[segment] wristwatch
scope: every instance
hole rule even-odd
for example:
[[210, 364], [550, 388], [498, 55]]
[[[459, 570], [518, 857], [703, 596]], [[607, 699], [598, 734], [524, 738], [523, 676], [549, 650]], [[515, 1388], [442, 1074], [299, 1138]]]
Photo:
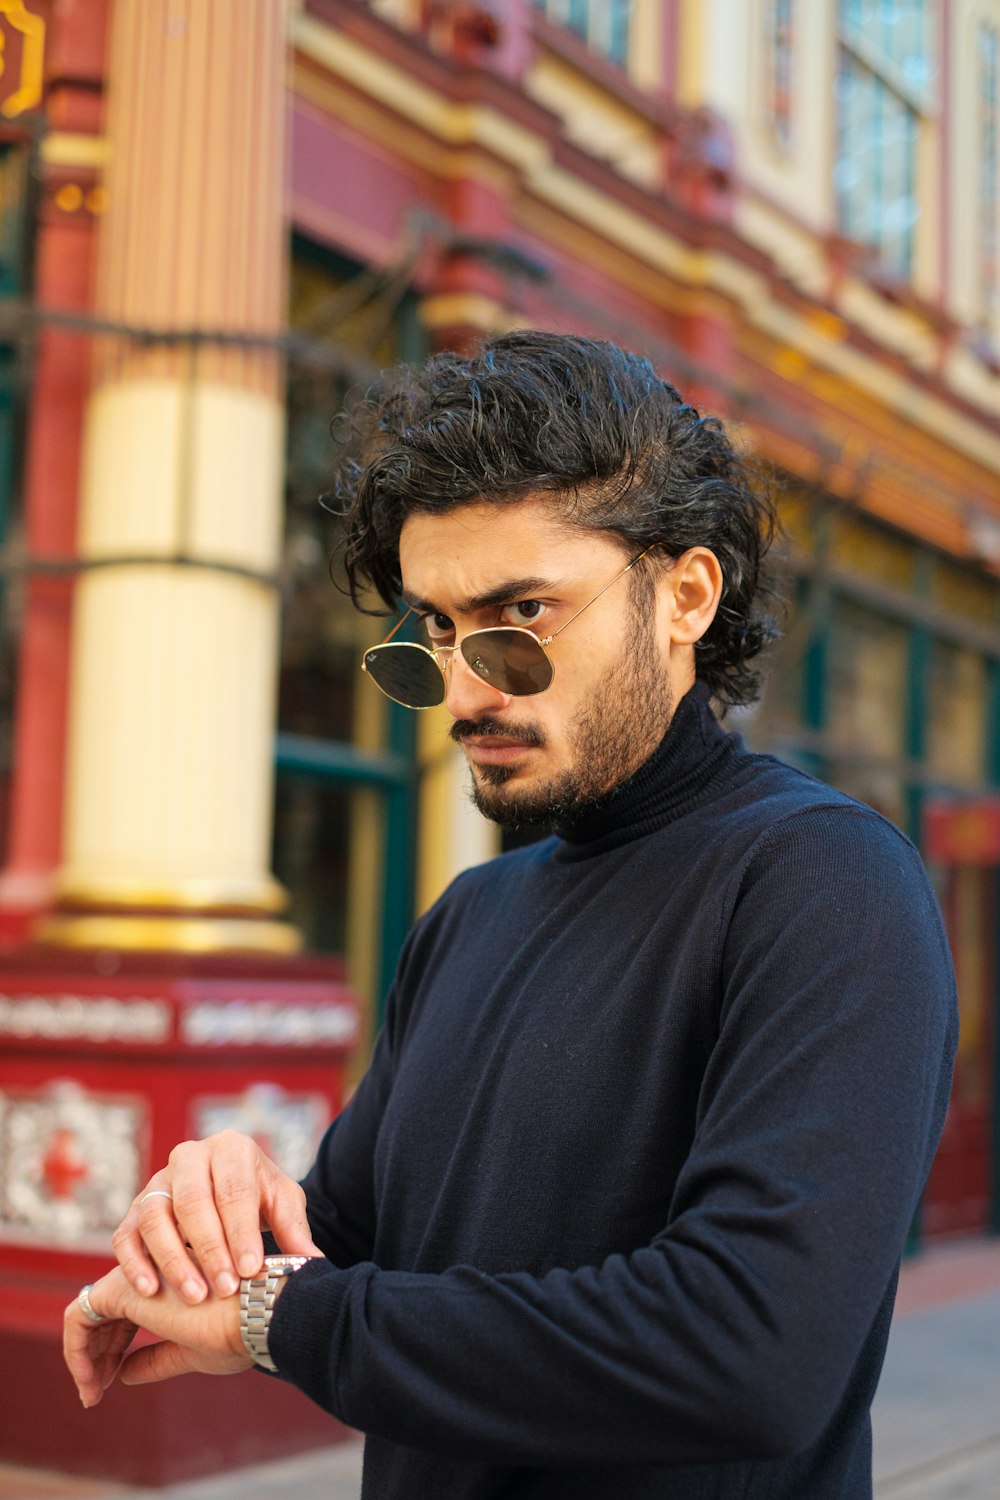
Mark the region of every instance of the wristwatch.
[[307, 1257], [287, 1255], [266, 1256], [261, 1271], [255, 1276], [242, 1279], [240, 1285], [240, 1332], [245, 1347], [256, 1364], [272, 1372], [277, 1372], [277, 1368], [269, 1353], [268, 1335], [277, 1289], [284, 1278], [295, 1273], [306, 1263]]

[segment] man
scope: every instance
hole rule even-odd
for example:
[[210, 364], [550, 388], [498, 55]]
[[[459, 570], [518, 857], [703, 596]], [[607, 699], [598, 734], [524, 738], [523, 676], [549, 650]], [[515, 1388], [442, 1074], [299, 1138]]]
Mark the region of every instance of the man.
[[[942, 1127], [955, 1039], [954, 986], [939, 917], [915, 850], [887, 820], [725, 734], [709, 708], [755, 697], [754, 660], [769, 634], [757, 600], [771, 514], [718, 422], [702, 418], [643, 361], [607, 344], [522, 332], [398, 377], [371, 413], [367, 443], [345, 490], [348, 572], [356, 599], [372, 583], [388, 605], [403, 600], [426, 630], [425, 646], [390, 637], [363, 662], [377, 687], [415, 708], [446, 700], [482, 812], [504, 824], [556, 823], [556, 835], [462, 875], [408, 937], [369, 1074], [324, 1140], [302, 1193], [246, 1139], [230, 1133], [177, 1148], [115, 1235], [120, 1265], [67, 1310], [67, 1357], [87, 1405], [111, 1382], [137, 1323], [166, 1340], [125, 1359], [124, 1381], [154, 1380], [189, 1369], [244, 1370], [255, 1357], [368, 1437], [363, 1494], [383, 1500], [485, 1497], [854, 1500], [871, 1495], [870, 1406], [883, 1360], [902, 1245]], [[249, 1301], [263, 1298], [261, 1224], [294, 1260], [267, 1288], [275, 1302], [241, 1333], [237, 1275]]]

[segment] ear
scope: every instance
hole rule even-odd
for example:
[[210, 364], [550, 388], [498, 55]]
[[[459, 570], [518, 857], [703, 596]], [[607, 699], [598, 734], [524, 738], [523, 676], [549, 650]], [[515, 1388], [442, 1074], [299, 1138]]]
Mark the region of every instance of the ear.
[[667, 627], [670, 641], [680, 645], [692, 645], [702, 638], [714, 619], [720, 602], [723, 580], [721, 565], [713, 552], [705, 547], [695, 547], [680, 555], [666, 574], [669, 590]]

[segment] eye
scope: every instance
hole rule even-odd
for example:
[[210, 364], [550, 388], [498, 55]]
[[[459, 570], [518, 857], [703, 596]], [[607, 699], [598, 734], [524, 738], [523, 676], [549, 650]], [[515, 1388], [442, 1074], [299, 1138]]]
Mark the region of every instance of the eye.
[[502, 612], [505, 623], [520, 626], [530, 626], [540, 620], [546, 609], [546, 605], [538, 600], [524, 600], [506, 606]]
[[448, 616], [440, 613], [433, 613], [424, 617], [423, 622], [427, 631], [428, 636], [432, 642], [439, 644], [454, 632], [454, 624]]

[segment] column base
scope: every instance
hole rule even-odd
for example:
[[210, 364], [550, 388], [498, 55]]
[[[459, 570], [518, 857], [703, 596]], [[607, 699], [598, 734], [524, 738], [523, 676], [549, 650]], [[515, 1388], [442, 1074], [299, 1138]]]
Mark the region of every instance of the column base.
[[302, 946], [301, 933], [289, 924], [276, 919], [177, 914], [168, 915], [79, 912], [55, 912], [41, 919], [32, 934], [38, 943], [53, 947], [183, 953], [250, 953], [289, 955], [299, 952]]

